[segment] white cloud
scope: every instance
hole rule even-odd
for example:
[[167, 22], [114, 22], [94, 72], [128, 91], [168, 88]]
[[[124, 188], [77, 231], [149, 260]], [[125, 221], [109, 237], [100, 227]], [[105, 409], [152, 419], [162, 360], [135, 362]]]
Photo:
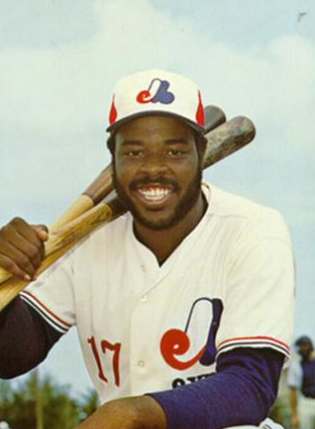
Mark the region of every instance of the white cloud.
[[[197, 81], [204, 90], [204, 99], [207, 104], [220, 104], [227, 112], [228, 116], [244, 114], [252, 118], [257, 126], [258, 134], [250, 153], [251, 157], [238, 157], [234, 172], [240, 178], [246, 165], [246, 171], [255, 170], [255, 161], [263, 159], [270, 165], [277, 163], [293, 163], [297, 169], [304, 167], [306, 153], [308, 158], [314, 156], [312, 137], [314, 129], [312, 117], [314, 104], [314, 53], [309, 41], [295, 35], [282, 36], [263, 46], [237, 48], [205, 36], [193, 20], [177, 18], [155, 8], [149, 0], [135, 0], [131, 9], [126, 0], [94, 2], [99, 19], [98, 28], [94, 35], [79, 42], [76, 37], [73, 44], [58, 45], [48, 48], [28, 47], [7, 49], [0, 52], [0, 121], [2, 132], [1, 145], [7, 160], [7, 169], [2, 169], [2, 175], [12, 170], [12, 164], [19, 171], [27, 160], [36, 160], [27, 174], [34, 175], [30, 182], [34, 184], [44, 164], [48, 177], [55, 176], [49, 191], [57, 197], [74, 191], [75, 186], [81, 186], [81, 181], [73, 181], [69, 189], [63, 185], [77, 174], [81, 166], [82, 183], [89, 175], [87, 171], [93, 163], [99, 170], [109, 158], [100, 159], [99, 152], [105, 139], [105, 130], [113, 85], [118, 77], [147, 67], [165, 67], [188, 75]], [[45, 190], [40, 186], [36, 194], [40, 195]], [[19, 157], [14, 156], [17, 150], [25, 155]], [[3, 194], [12, 195], [8, 190], [1, 190]]]
[[44, 49], [13, 49], [1, 52], [0, 89], [2, 96], [0, 102], [1, 119], [8, 124], [14, 124], [19, 117], [19, 124], [32, 128], [69, 133], [82, 124], [105, 124], [112, 86], [117, 77], [143, 68], [159, 66], [173, 68], [196, 79], [204, 89], [206, 102], [220, 103], [231, 113], [243, 112], [266, 124], [283, 123], [283, 128], [297, 116], [297, 111], [303, 111], [303, 116], [308, 114], [311, 100], [314, 95], [314, 53], [310, 42], [298, 36], [289, 36], [274, 40], [270, 45], [256, 50], [236, 49], [205, 37], [198, 31], [198, 27], [186, 20], [178, 20], [155, 8], [146, 0], [135, 0], [132, 8], [127, 8], [126, 0], [97, 2], [100, 23], [100, 31], [84, 42]]
[[[241, 45], [224, 43], [209, 33], [202, 33], [197, 22], [188, 18], [177, 18], [147, 0], [117, 0], [94, 2], [99, 20], [94, 29], [84, 27], [88, 37], [73, 36], [73, 41], [51, 43], [14, 45], [0, 51], [0, 181], [1, 220], [6, 220], [19, 211], [39, 220], [52, 221], [80, 191], [84, 189], [109, 160], [104, 151], [104, 138], [112, 87], [117, 78], [140, 69], [155, 67], [169, 68], [194, 78], [203, 89], [205, 104], [218, 104], [226, 110], [229, 117], [244, 114], [253, 119], [258, 129], [257, 138], [251, 146], [208, 172], [207, 177], [214, 177], [216, 184], [247, 195], [267, 204], [278, 203], [295, 229], [294, 235], [300, 238], [300, 230], [314, 232], [309, 226], [312, 222], [312, 200], [314, 149], [314, 50], [309, 40], [294, 34], [280, 35], [266, 44]], [[305, 252], [305, 241], [301, 239], [298, 250], [302, 256]], [[310, 269], [305, 268], [303, 280], [305, 287]], [[72, 25], [72, 35], [81, 28]], [[55, 34], [57, 26], [49, 33]]]

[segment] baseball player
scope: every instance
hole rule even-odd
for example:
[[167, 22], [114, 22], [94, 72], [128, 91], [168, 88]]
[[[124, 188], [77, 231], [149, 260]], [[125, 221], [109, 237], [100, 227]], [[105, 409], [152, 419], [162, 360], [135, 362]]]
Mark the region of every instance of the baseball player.
[[[234, 426], [257, 426], [266, 418], [277, 393], [278, 382], [284, 361], [289, 355], [292, 330], [294, 268], [291, 241], [284, 221], [278, 212], [221, 190], [202, 180], [202, 160], [205, 152], [204, 113], [200, 91], [194, 83], [185, 77], [160, 70], [151, 70], [123, 78], [116, 86], [110, 111], [108, 147], [111, 151], [115, 188], [128, 213], [96, 231], [21, 293], [2, 314], [0, 320], [0, 377], [9, 378], [24, 373], [39, 364], [62, 335], [76, 324], [86, 366], [103, 403], [97, 412], [81, 425], [79, 429], [167, 429], [216, 429]], [[17, 217], [0, 231], [0, 265], [21, 278], [32, 278], [43, 257], [43, 246], [48, 234], [44, 227], [32, 227]]]
[[300, 356], [300, 360], [292, 361], [288, 373], [288, 383], [290, 394], [290, 403], [292, 427], [296, 429], [300, 428], [305, 429], [315, 429], [315, 355], [313, 343], [310, 337], [304, 335], [296, 340], [295, 345]]

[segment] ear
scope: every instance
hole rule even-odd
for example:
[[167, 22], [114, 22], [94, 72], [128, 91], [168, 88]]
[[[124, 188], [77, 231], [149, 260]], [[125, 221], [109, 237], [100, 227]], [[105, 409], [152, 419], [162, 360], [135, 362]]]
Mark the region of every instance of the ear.
[[107, 142], [107, 147], [110, 152], [111, 152], [112, 156], [114, 156], [115, 146], [115, 136], [116, 135], [112, 134], [108, 137], [106, 144]]
[[201, 164], [203, 164], [203, 161], [205, 156], [207, 145], [207, 139], [202, 135], [197, 135], [196, 137], [196, 141], [197, 149], [199, 157]]
[[111, 164], [113, 173], [114, 173], [116, 169], [115, 160], [115, 156], [113, 151], [111, 154]]

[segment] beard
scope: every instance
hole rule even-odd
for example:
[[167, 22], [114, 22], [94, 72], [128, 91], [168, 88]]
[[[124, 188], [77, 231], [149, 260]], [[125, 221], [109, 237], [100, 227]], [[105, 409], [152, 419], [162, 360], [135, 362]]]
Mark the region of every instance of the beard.
[[[200, 161], [195, 175], [187, 186], [187, 191], [182, 196], [175, 207], [172, 213], [165, 219], [157, 221], [151, 220], [142, 215], [119, 181], [116, 174], [115, 167], [113, 165], [113, 180], [118, 197], [126, 210], [130, 211], [136, 221], [147, 228], [156, 231], [166, 230], [172, 227], [181, 221], [193, 207], [196, 204], [200, 194], [201, 189], [202, 173], [201, 163]], [[153, 180], [163, 185], [171, 185], [176, 192], [180, 192], [182, 188], [178, 183], [172, 180], [161, 177]], [[152, 183], [152, 178], [145, 176], [130, 183], [130, 189], [137, 189], [139, 185], [146, 185]]]

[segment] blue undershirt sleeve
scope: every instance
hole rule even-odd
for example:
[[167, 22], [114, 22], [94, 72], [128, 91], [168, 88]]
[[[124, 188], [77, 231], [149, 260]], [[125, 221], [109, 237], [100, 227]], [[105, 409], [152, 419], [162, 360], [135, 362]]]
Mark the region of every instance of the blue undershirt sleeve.
[[47, 355], [49, 351], [56, 341], [63, 335], [56, 330], [43, 319], [40, 314], [27, 304], [19, 297], [16, 297], [10, 304], [0, 315], [0, 378], [7, 379], [18, 376], [32, 369], [40, 363]]
[[214, 375], [187, 385], [170, 390], [148, 394], [156, 399], [166, 413], [168, 425], [168, 429], [221, 429], [231, 426], [246, 425], [259, 425], [268, 415], [270, 408], [277, 397], [278, 384], [285, 357], [280, 353], [271, 349], [239, 348], [219, 355], [217, 362], [217, 371]]

